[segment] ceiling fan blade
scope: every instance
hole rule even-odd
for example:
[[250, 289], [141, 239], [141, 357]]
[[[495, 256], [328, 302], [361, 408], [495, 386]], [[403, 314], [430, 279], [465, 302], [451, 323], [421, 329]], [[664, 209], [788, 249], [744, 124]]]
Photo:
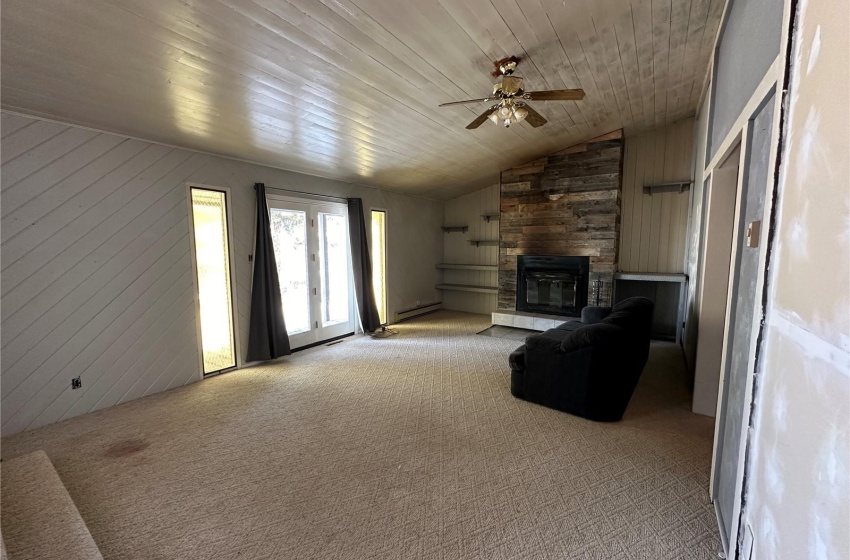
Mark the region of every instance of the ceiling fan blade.
[[469, 129], [476, 129], [488, 119], [490, 115], [494, 110], [494, 107], [490, 107], [464, 128]]
[[550, 90], [526, 92], [525, 97], [530, 100], [538, 101], [561, 100], [582, 100], [585, 96], [585, 92], [581, 89], [564, 89], [562, 90]]
[[489, 97], [487, 98], [474, 99], [458, 101], [443, 103], [437, 106], [442, 107], [463, 104], [474, 103], [490, 101], [494, 99], [494, 98]]
[[532, 108], [529, 105], [525, 104], [524, 107], [528, 112], [524, 122], [528, 122], [531, 126], [536, 128], [544, 125], [547, 121], [546, 119]]

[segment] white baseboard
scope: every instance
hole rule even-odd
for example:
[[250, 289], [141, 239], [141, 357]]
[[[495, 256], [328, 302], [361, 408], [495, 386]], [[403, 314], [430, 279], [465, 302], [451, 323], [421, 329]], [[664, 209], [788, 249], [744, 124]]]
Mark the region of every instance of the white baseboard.
[[442, 302], [435, 302], [437, 303], [428, 304], [404, 311], [395, 313], [395, 322], [399, 322], [429, 313], [431, 313], [442, 309]]

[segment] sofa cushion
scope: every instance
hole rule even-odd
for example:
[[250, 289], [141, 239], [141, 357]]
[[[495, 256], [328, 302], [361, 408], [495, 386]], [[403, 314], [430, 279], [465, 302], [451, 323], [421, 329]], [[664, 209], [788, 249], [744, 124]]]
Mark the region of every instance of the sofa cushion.
[[622, 301], [615, 305], [611, 313], [601, 321], [601, 323], [616, 325], [631, 330], [648, 331], [651, 320], [654, 303], [647, 298], [639, 297], [633, 297]]
[[557, 330], [568, 331], [572, 331], [583, 327], [587, 325], [580, 320], [572, 320], [561, 324], [554, 328]]
[[600, 321], [601, 324], [606, 324], [615, 325], [624, 328], [631, 328], [635, 322], [635, 317], [633, 313], [622, 311], [617, 312], [613, 312]]
[[591, 306], [587, 306], [581, 309], [581, 322], [588, 324], [593, 324], [599, 322], [611, 313], [612, 309], [609, 307]]
[[615, 313], [623, 311], [628, 312], [633, 312], [641, 314], [651, 313], [654, 306], [654, 303], [649, 298], [641, 297], [633, 297], [622, 300], [613, 306], [612, 313]]
[[540, 350], [554, 352], [558, 351], [564, 338], [570, 335], [571, 331], [552, 329], [540, 333], [528, 336], [525, 341], [526, 348], [532, 350]]
[[563, 352], [570, 352], [591, 346], [598, 346], [601, 348], [615, 348], [621, 344], [627, 332], [623, 328], [613, 324], [597, 323], [571, 332], [562, 340], [560, 350]]

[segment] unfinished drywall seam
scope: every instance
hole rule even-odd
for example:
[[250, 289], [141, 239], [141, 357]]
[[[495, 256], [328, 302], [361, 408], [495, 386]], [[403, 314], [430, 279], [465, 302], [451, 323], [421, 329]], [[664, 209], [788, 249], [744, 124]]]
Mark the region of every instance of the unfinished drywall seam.
[[[769, 307], [769, 295], [773, 286], [772, 280], [773, 272], [771, 268], [774, 246], [778, 233], [779, 186], [789, 108], [787, 98], [791, 75], [792, 63], [785, 63], [781, 90], [774, 93], [780, 96], [778, 126], [774, 136], [777, 145], [772, 182], [771, 196], [765, 201], [770, 207], [766, 252], [764, 265], [765, 269], [759, 317], [759, 325], [755, 343], [754, 369], [745, 437], [745, 445], [739, 513], [737, 524], [735, 555], [737, 557], [742, 547], [745, 536], [750, 471], [752, 467], [751, 454], [753, 450], [753, 434], [760, 393], [760, 372], [762, 368], [763, 349], [765, 341], [765, 329]], [[788, 24], [789, 33], [784, 55], [786, 61], [790, 61], [797, 31], [798, 0], [790, 0], [790, 20]]]

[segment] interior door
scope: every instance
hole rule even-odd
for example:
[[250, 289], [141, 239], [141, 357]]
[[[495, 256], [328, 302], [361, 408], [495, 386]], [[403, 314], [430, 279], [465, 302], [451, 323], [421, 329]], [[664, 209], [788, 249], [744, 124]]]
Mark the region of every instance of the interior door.
[[340, 204], [308, 201], [269, 196], [268, 200], [272, 235], [280, 282], [285, 321], [292, 349], [310, 345], [354, 332], [353, 288], [348, 235], [347, 206]]

